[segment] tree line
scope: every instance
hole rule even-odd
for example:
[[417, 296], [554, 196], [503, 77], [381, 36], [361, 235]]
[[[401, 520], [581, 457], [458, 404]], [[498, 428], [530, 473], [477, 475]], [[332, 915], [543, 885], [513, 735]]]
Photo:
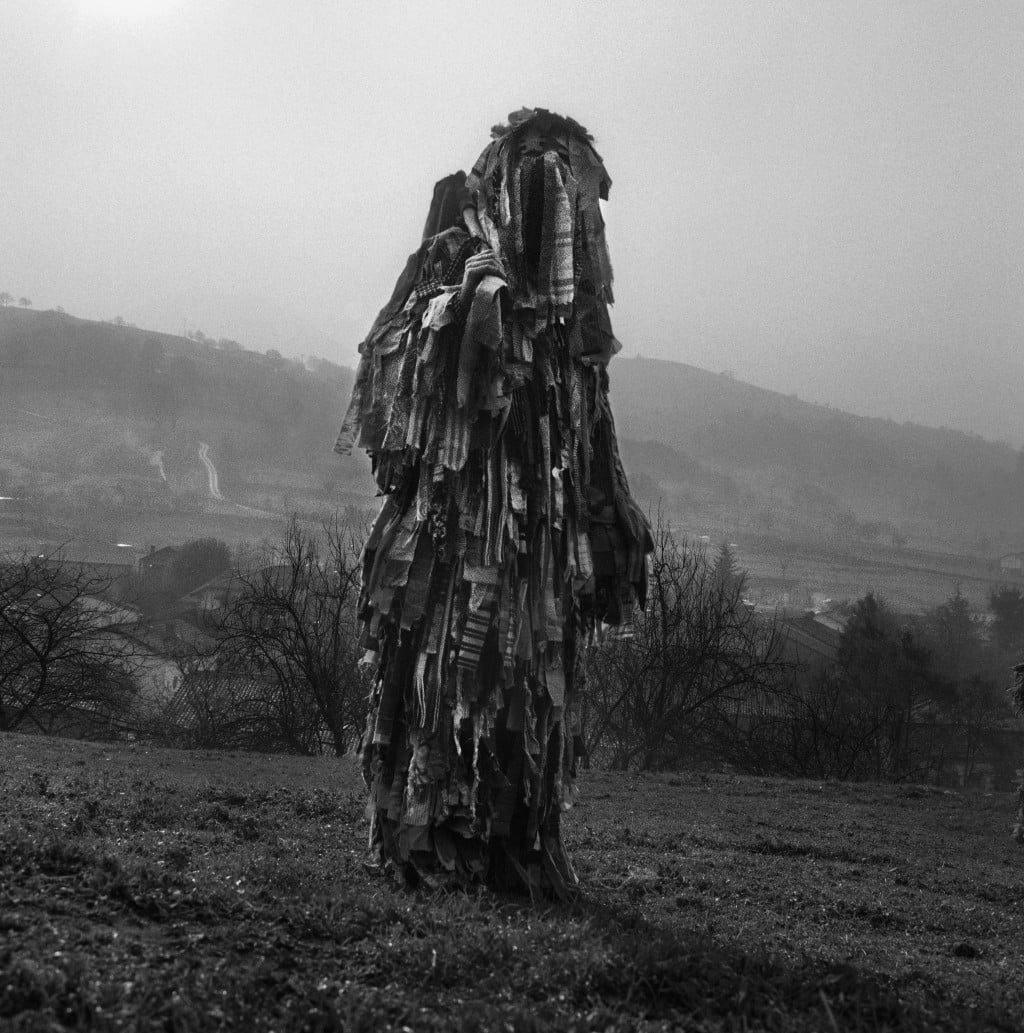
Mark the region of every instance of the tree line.
[[[713, 556], [659, 520], [651, 563], [649, 604], [629, 628], [609, 629], [589, 654], [579, 716], [589, 763], [614, 769], [661, 771], [696, 766], [799, 777], [970, 784], [984, 774], [1000, 785], [1011, 780], [1021, 741], [1006, 693], [1010, 669], [1024, 651], [1024, 593], [1011, 586], [991, 591], [987, 619], [976, 617], [958, 588], [944, 603], [918, 615], [901, 614], [871, 592], [849, 605], [834, 657], [815, 663], [793, 650], [791, 625], [779, 614], [760, 612], [745, 602], [746, 579], [727, 546]], [[154, 636], [118, 624], [118, 613], [88, 605], [105, 586], [55, 556], [10, 558], [0, 566], [0, 728], [142, 735], [174, 745], [342, 754], [356, 745], [363, 728], [366, 685], [360, 671], [357, 620], [360, 530], [335, 519], [314, 528], [293, 518], [279, 541], [235, 563], [223, 542], [202, 539], [179, 550], [165, 577], [162, 597], [135, 592], [136, 601], [156, 614], [178, 593], [206, 582], [192, 603], [202, 611], [190, 640], [165, 641], [156, 650], [182, 674], [173, 691], [144, 693], [139, 686], [153, 666]]]
[[724, 719], [717, 745], [719, 755], [740, 769], [759, 773], [846, 780], [909, 781], [963, 786], [977, 783], [984, 775], [991, 784], [1009, 789], [1024, 741], [1007, 696], [1010, 665], [1024, 647], [1017, 624], [1007, 625], [1001, 606], [1011, 599], [1018, 610], [1023, 598], [1015, 588], [992, 592], [993, 619], [990, 625], [973, 614], [958, 588], [947, 601], [917, 616], [901, 614], [870, 592], [851, 606], [834, 661], [811, 671], [798, 667], [776, 689], [765, 705], [754, 708], [744, 721]]
[[652, 597], [632, 636], [615, 640], [591, 653], [586, 698], [589, 744], [596, 761], [618, 769], [663, 770], [697, 765], [796, 777], [971, 784], [983, 777], [1008, 788], [1024, 742], [1007, 694], [1011, 668], [1024, 654], [1024, 592], [1004, 585], [989, 592], [987, 618], [976, 617], [959, 588], [942, 604], [917, 615], [902, 614], [871, 592], [843, 608], [845, 621], [832, 658], [813, 657], [796, 648], [794, 622], [778, 613], [759, 612], [745, 602], [746, 582], [726, 547], [716, 557], [681, 541], [662, 523], [651, 565]]

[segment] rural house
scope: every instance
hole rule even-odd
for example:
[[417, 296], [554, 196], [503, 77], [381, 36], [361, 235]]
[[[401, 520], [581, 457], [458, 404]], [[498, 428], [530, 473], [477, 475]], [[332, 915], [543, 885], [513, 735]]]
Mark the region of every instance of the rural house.
[[179, 546], [165, 546], [159, 549], [151, 545], [148, 553], [140, 557], [137, 564], [138, 573], [155, 581], [163, 581], [167, 577], [180, 550]]
[[1018, 577], [1024, 576], [1024, 552], [1012, 552], [1002, 555], [999, 559], [999, 573]]

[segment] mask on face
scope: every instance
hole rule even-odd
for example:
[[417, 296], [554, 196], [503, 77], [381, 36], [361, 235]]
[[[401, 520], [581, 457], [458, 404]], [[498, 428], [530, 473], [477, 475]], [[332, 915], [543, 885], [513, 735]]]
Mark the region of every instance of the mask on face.
[[513, 303], [516, 309], [532, 309], [538, 325], [569, 320], [584, 295], [610, 303], [612, 276], [599, 200], [608, 196], [610, 180], [586, 130], [576, 122], [540, 109], [525, 109], [510, 116], [510, 125], [494, 127], [494, 140], [481, 155], [467, 179], [467, 188], [476, 205], [467, 214], [467, 223], [499, 254], [508, 270]]

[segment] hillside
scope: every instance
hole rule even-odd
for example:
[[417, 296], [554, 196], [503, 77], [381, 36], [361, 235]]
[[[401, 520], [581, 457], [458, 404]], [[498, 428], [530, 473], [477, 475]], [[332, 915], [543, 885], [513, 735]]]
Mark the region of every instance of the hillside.
[[[368, 504], [372, 493], [365, 462], [339, 460], [330, 450], [351, 386], [351, 372], [323, 360], [296, 361], [247, 351], [235, 342], [198, 341], [51, 312], [39, 313], [0, 308], [0, 494], [16, 497], [6, 504], [8, 537], [15, 532], [14, 510], [49, 539], [84, 535], [110, 538], [114, 519], [120, 538], [164, 542], [198, 530], [232, 539], [260, 537], [289, 510], [325, 511], [330, 507]], [[203, 457], [214, 463], [215, 482]]]
[[1018, 1030], [1024, 999], [1019, 970], [1020, 850], [1008, 835], [1014, 809], [1011, 794], [969, 795], [905, 786], [850, 785], [694, 774], [640, 776], [585, 772], [580, 801], [562, 823], [585, 890], [576, 905], [532, 907], [524, 898], [402, 892], [364, 868], [366, 827], [359, 774], [350, 760], [160, 750], [0, 734], [0, 791], [10, 803], [0, 814], [0, 1023], [4, 1028], [209, 1031], [548, 1030], [822, 1031]]
[[[231, 341], [196, 341], [122, 325], [87, 321], [56, 312], [35, 313], [9, 308], [0, 309], [0, 387], [8, 406], [30, 416], [31, 405], [17, 400], [49, 396], [50, 402], [81, 401], [90, 404], [99, 431], [104, 417], [118, 419], [122, 427], [143, 437], [138, 443], [128, 442], [127, 448], [145, 449], [178, 433], [199, 432], [212, 439], [228, 437], [241, 465], [319, 454], [340, 418], [339, 411], [351, 388], [351, 372], [322, 359], [304, 363], [285, 359], [275, 352], [254, 353]], [[79, 467], [89, 470], [92, 432], [74, 442], [81, 454]]]
[[[695, 512], [703, 501], [736, 509], [738, 500], [766, 530], [783, 526], [804, 534], [837, 534], [876, 540], [897, 536], [921, 546], [943, 545], [956, 551], [997, 552], [1024, 545], [1024, 526], [1019, 515], [1024, 502], [1024, 464], [1017, 449], [964, 432], [862, 417], [805, 402], [684, 364], [648, 359], [622, 359], [613, 366], [612, 398], [621, 435], [633, 441], [630, 469], [651, 477]], [[708, 478], [719, 487], [707, 491]]]
[[[199, 532], [235, 541], [266, 536], [291, 509], [314, 514], [349, 505], [360, 511], [372, 504], [373, 485], [364, 459], [341, 460], [330, 451], [351, 386], [352, 371], [321, 359], [302, 362], [250, 351], [232, 341], [195, 340], [70, 316], [0, 308], [0, 496], [0, 535], [27, 542], [78, 537], [160, 544]], [[819, 589], [847, 594], [888, 585], [907, 606], [948, 594], [954, 578], [975, 579], [979, 603], [992, 576], [991, 557], [1024, 546], [1024, 466], [1016, 449], [966, 433], [853, 416], [676, 362], [619, 358], [612, 366], [612, 395], [624, 459], [636, 494], [650, 507], [659, 506], [689, 534], [739, 542], [743, 565], [769, 576], [787, 576], [793, 543], [844, 569]], [[898, 568], [933, 571], [916, 588], [883, 573]]]

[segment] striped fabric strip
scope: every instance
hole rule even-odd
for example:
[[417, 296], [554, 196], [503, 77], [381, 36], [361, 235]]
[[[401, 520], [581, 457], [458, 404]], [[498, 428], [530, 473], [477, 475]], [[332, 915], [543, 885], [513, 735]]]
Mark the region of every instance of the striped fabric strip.
[[468, 614], [459, 645], [458, 656], [456, 662], [458, 668], [470, 672], [475, 672], [478, 666], [492, 618], [490, 613], [482, 610], [476, 610]]

